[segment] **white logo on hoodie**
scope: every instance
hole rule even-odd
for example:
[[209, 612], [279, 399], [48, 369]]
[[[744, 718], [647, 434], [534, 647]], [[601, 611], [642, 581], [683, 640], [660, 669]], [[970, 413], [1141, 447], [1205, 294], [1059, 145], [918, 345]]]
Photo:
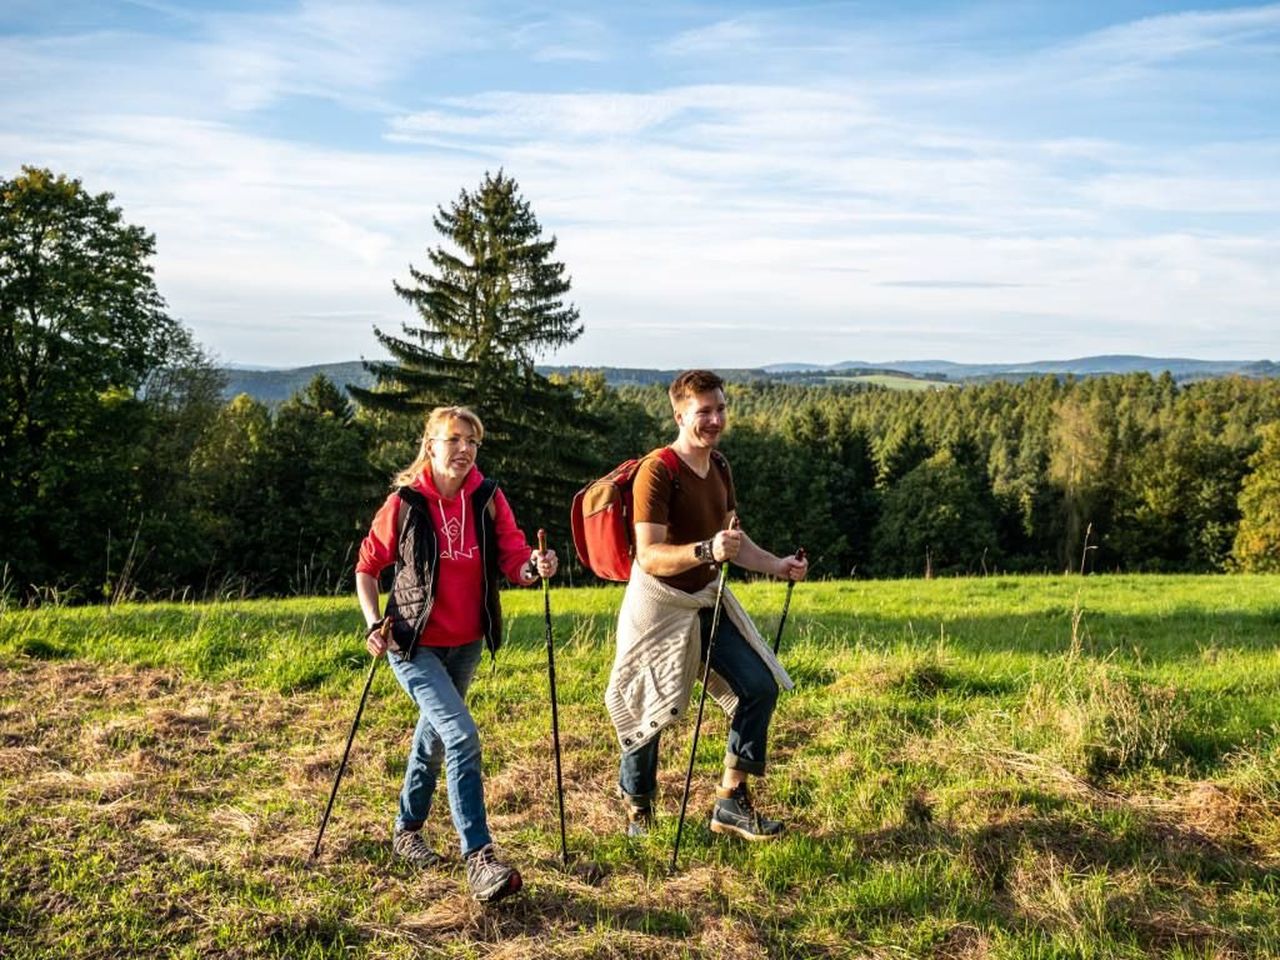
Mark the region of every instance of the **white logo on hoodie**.
[[466, 513], [467, 499], [465, 495], [458, 498], [461, 502], [460, 517], [447, 517], [443, 500], [438, 499], [441, 521], [441, 531], [445, 541], [440, 553], [441, 559], [470, 559], [475, 556], [477, 548], [474, 544], [468, 548], [465, 543], [466, 531]]

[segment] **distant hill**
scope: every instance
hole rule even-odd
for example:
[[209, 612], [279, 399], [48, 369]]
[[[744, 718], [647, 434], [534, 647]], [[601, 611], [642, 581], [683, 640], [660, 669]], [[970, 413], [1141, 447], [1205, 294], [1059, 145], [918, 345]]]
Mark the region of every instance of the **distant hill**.
[[880, 372], [900, 372], [921, 376], [965, 380], [1005, 376], [1058, 375], [1090, 376], [1144, 372], [1157, 375], [1167, 370], [1177, 379], [1193, 379], [1232, 375], [1271, 377], [1280, 375], [1280, 366], [1270, 361], [1211, 361], [1183, 358], [1163, 358], [1134, 355], [1104, 355], [1056, 361], [1037, 361], [1022, 363], [969, 364], [938, 360], [904, 361], [876, 364], [859, 361], [847, 361], [824, 366], [812, 364], [773, 364], [761, 368], [765, 373], [778, 374], [796, 373], [815, 374], [830, 371], [846, 372], [855, 369], [861, 372], [873, 367]]
[[[349, 385], [367, 388], [374, 384], [374, 379], [364, 368], [362, 360], [284, 369], [266, 369], [244, 366], [228, 367], [221, 370], [228, 380], [223, 395], [228, 398], [244, 393], [270, 405], [278, 404], [305, 386], [316, 374], [322, 374], [344, 389]], [[679, 371], [641, 368], [587, 368], [575, 366], [539, 366], [538, 370], [545, 375], [559, 374], [568, 375], [576, 371], [600, 369], [611, 386], [662, 384], [669, 383]], [[741, 369], [721, 369], [720, 373], [733, 382], [777, 378], [761, 370]]]
[[350, 384], [362, 387], [373, 386], [374, 378], [365, 371], [361, 360], [286, 369], [258, 369], [224, 368], [223, 372], [227, 379], [224, 395], [228, 398], [244, 393], [269, 405], [276, 405], [304, 387], [316, 374], [322, 374], [344, 389]]
[[[1211, 361], [1183, 358], [1157, 358], [1133, 355], [1113, 355], [1028, 363], [968, 364], [939, 360], [904, 361], [886, 364], [846, 361], [830, 365], [795, 363], [771, 364], [757, 369], [717, 368], [731, 382], [767, 379], [814, 383], [856, 381], [911, 388], [917, 385], [902, 380], [917, 380], [921, 388], [939, 381], [951, 384], [996, 379], [1020, 379], [1035, 375], [1090, 376], [1144, 372], [1157, 376], [1167, 370], [1176, 380], [1187, 381], [1233, 375], [1252, 377], [1279, 377], [1280, 365], [1269, 361]], [[223, 368], [227, 378], [226, 397], [243, 393], [274, 406], [305, 386], [316, 374], [322, 374], [344, 389], [349, 385], [368, 387], [374, 382], [359, 360], [286, 369]], [[541, 366], [540, 373], [567, 375], [580, 370], [599, 370], [611, 386], [666, 384], [679, 372], [674, 369], [607, 367]]]

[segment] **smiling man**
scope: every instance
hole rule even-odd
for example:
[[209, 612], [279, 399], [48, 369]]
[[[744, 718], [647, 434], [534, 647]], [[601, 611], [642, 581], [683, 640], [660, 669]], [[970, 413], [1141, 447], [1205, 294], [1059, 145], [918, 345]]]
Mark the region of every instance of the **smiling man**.
[[747, 786], [747, 776], [765, 773], [768, 728], [780, 688], [791, 689], [792, 683], [732, 593], [726, 588], [714, 644], [710, 637], [720, 564], [730, 562], [756, 572], [799, 581], [807, 572], [807, 561], [795, 556], [778, 557], [756, 545], [742, 529], [729, 529], [737, 507], [729, 464], [716, 448], [728, 422], [723, 380], [711, 371], [693, 370], [679, 374], [668, 390], [679, 435], [669, 448], [675, 455], [650, 455], [639, 466], [633, 484], [636, 555], [620, 613], [617, 652], [605, 698], [623, 750], [618, 787], [628, 807], [628, 835], [643, 835], [652, 823], [660, 732], [687, 710], [696, 669], [710, 648], [712, 673], [707, 690], [731, 717], [724, 770], [710, 824], [712, 831], [751, 840], [768, 840], [780, 835], [784, 825], [755, 811]]

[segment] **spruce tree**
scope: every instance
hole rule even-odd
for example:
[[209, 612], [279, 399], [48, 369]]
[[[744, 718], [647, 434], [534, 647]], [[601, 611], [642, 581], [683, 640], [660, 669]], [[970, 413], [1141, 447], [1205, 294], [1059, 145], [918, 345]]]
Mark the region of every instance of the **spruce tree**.
[[564, 300], [571, 283], [564, 264], [554, 259], [556, 238], [545, 238], [530, 205], [520, 194], [517, 182], [499, 170], [496, 176], [488, 173], [474, 193], [464, 189], [449, 207], [440, 206], [432, 222], [445, 242], [427, 251], [429, 269], [410, 268], [411, 284], [393, 283], [397, 294], [416, 309], [418, 322], [403, 324], [403, 336], [392, 336], [375, 327], [376, 336], [393, 360], [364, 364], [378, 379], [374, 390], [349, 388], [356, 401], [370, 408], [410, 415], [419, 430], [425, 413], [436, 406], [459, 404], [471, 407], [485, 423], [486, 434], [480, 462], [481, 470], [498, 478], [526, 527], [549, 526], [564, 551], [568, 495], [598, 468], [584, 427], [590, 428], [595, 420], [577, 411], [575, 394], [569, 387], [552, 383], [535, 370], [535, 360], [576, 340], [583, 333], [577, 308]]

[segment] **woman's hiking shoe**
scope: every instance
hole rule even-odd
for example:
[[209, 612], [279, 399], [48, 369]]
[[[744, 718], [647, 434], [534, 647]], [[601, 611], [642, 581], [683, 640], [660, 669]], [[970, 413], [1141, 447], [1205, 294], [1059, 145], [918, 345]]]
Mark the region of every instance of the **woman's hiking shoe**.
[[626, 836], [633, 838], [646, 836], [654, 825], [654, 818], [652, 805], [634, 806], [628, 803], [627, 810], [627, 817]]
[[393, 853], [398, 857], [418, 867], [429, 868], [440, 865], [443, 861], [443, 857], [431, 848], [423, 837], [421, 829], [415, 830], [408, 830], [397, 825], [393, 832]]
[[751, 841], [774, 840], [783, 833], [783, 822], [766, 818], [753, 808], [745, 781], [731, 790], [723, 787], [716, 787], [717, 798], [711, 815], [710, 828], [713, 832], [735, 836]]
[[471, 893], [476, 900], [483, 903], [495, 902], [519, 891], [522, 885], [522, 878], [517, 870], [497, 859], [492, 843], [468, 855], [466, 859], [466, 874]]
[[626, 805], [627, 822], [625, 832], [627, 837], [634, 838], [646, 836], [653, 827], [655, 820], [653, 809], [653, 795], [637, 796], [628, 795], [619, 785], [617, 795]]

